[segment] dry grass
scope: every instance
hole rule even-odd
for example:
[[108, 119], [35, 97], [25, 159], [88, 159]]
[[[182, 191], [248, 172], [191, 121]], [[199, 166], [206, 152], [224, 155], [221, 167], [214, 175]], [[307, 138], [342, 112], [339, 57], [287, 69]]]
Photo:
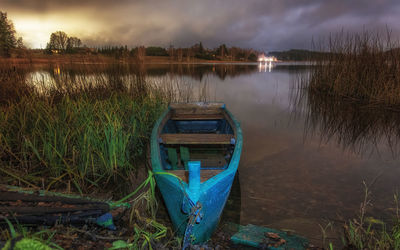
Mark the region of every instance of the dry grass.
[[371, 105], [376, 105], [399, 109], [400, 103], [400, 49], [398, 43], [391, 41], [390, 31], [384, 36], [367, 32], [360, 34], [346, 34], [342, 33], [335, 36], [330, 37], [328, 45], [329, 53], [320, 61], [316, 62], [309, 76], [308, 83], [308, 88], [310, 93], [317, 93], [329, 96], [339, 97], [358, 102]]

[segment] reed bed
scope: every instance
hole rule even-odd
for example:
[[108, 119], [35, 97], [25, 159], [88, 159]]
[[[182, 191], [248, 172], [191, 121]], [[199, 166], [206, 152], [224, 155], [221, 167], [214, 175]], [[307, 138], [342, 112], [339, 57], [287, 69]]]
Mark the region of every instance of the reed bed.
[[127, 179], [128, 173], [134, 172], [144, 164], [149, 137], [154, 121], [166, 106], [168, 94], [162, 93], [160, 89], [147, 84], [144, 76], [139, 72], [132, 74], [125, 74], [121, 66], [102, 74], [63, 74], [63, 69], [54, 70], [50, 81], [46, 79], [47, 75], [30, 80], [30, 70], [1, 65], [0, 94], [0, 159], [1, 183], [50, 189], [65, 188], [72, 188], [82, 193], [92, 189], [100, 189]]
[[330, 96], [338, 97], [357, 102], [382, 107], [399, 110], [400, 104], [400, 51], [399, 44], [391, 40], [390, 30], [384, 36], [366, 31], [360, 34], [346, 34], [343, 32], [335, 36], [331, 36], [327, 45], [321, 45], [321, 48], [327, 47], [329, 53], [325, 53], [321, 60], [317, 61], [303, 87], [307, 87], [309, 92], [323, 94]]
[[318, 131], [322, 140], [326, 142], [334, 138], [340, 146], [360, 154], [365, 153], [379, 152], [382, 146], [389, 147], [394, 158], [398, 158], [400, 151], [400, 122], [398, 113], [400, 109], [400, 50], [397, 43], [391, 41], [389, 31], [383, 38], [378, 34], [367, 32], [360, 34], [344, 34], [343, 32], [335, 36], [331, 36], [327, 45], [321, 44], [321, 48], [327, 48], [329, 53], [323, 53], [321, 61], [315, 61], [309, 71], [298, 75], [296, 82], [297, 87], [292, 90], [291, 98], [292, 106], [296, 113], [306, 113], [305, 134], [307, 136]]

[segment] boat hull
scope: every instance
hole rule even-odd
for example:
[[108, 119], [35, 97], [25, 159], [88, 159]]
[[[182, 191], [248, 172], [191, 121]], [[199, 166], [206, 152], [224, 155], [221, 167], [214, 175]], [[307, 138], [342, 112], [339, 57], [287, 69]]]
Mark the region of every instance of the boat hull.
[[200, 189], [197, 194], [193, 194], [189, 188], [188, 184], [170, 172], [163, 170], [160, 156], [159, 145], [159, 127], [163, 118], [168, 113], [168, 109], [160, 118], [157, 122], [153, 130], [151, 141], [151, 159], [153, 172], [155, 176], [158, 187], [162, 195], [175, 230], [178, 236], [183, 236], [185, 232], [190, 212], [186, 209], [189, 198], [194, 203], [200, 202], [201, 206], [201, 220], [193, 225], [191, 241], [195, 244], [207, 241], [215, 230], [217, 226], [230, 192], [231, 188], [239, 163], [242, 146], [242, 133], [239, 124], [228, 110], [227, 112], [232, 120], [235, 127], [236, 135], [236, 144], [229, 166], [223, 171], [200, 184]]
[[[198, 200], [202, 206], [201, 213], [202, 213], [202, 217], [199, 223], [194, 224], [192, 233], [193, 237], [193, 243], [199, 243], [207, 241], [215, 230], [217, 226], [224, 207], [230, 192], [235, 173], [232, 173], [219, 179], [219, 181], [201, 188], [201, 192], [199, 200]], [[184, 212], [182, 208], [186, 202], [184, 193], [188, 192], [187, 187], [182, 188], [181, 184], [162, 175], [156, 175], [157, 184], [161, 192], [175, 229], [180, 237], [184, 235], [188, 219], [188, 213]]]

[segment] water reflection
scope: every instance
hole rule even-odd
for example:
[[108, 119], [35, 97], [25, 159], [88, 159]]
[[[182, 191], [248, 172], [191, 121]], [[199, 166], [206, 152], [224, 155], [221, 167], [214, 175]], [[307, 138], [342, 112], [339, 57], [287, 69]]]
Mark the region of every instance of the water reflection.
[[160, 90], [166, 95], [170, 101], [188, 102], [191, 101], [211, 101], [215, 100], [215, 95], [209, 87], [209, 79], [217, 78], [219, 82], [229, 78], [238, 77], [242, 75], [248, 75], [258, 71], [256, 64], [153, 64], [68, 64], [66, 65], [46, 65], [32, 71], [26, 78], [29, 86], [34, 86], [42, 94], [52, 93], [56, 92], [61, 94], [66, 93], [70, 94], [79, 91], [90, 91], [107, 86], [107, 89], [124, 90], [132, 92], [133, 88], [142, 87], [139, 92], [146, 87], [156, 88]]
[[267, 72], [267, 68], [269, 73], [270, 72], [271, 72], [273, 65], [274, 64], [270, 61], [271, 62], [267, 62], [263, 63], [261, 61], [258, 65], [259, 72]]
[[[343, 150], [349, 150], [361, 155], [366, 155], [377, 154], [385, 158], [387, 157], [395, 159], [399, 156], [400, 150], [399, 144], [400, 138], [400, 120], [399, 111], [395, 110], [383, 110], [373, 105], [366, 105], [350, 100], [339, 99], [319, 93], [315, 93], [307, 92], [307, 88], [303, 88], [295, 92], [294, 101], [297, 111], [301, 109], [305, 114], [305, 137], [319, 136], [322, 142], [326, 143], [333, 139]], [[383, 155], [387, 152], [392, 155]]]
[[252, 74], [257, 70], [257, 66], [254, 64], [171, 64], [165, 65], [146, 65], [146, 73], [152, 76], [169, 75], [186, 76], [201, 81], [207, 76], [212, 75], [217, 76], [219, 79], [224, 80], [228, 77], [236, 77], [241, 75]]
[[257, 64], [97, 64], [73, 64], [71, 65], [48, 65], [34, 71], [34, 73], [39, 73], [47, 72], [51, 77], [55, 77], [61, 74], [68, 75], [72, 78], [78, 75], [105, 74], [109, 75], [112, 74], [124, 75], [137, 74], [153, 76], [167, 76], [169, 75], [189, 77], [193, 79], [201, 81], [203, 79], [207, 76], [212, 75], [217, 76], [219, 79], [224, 80], [228, 77], [235, 77], [247, 74], [251, 74], [257, 71]]

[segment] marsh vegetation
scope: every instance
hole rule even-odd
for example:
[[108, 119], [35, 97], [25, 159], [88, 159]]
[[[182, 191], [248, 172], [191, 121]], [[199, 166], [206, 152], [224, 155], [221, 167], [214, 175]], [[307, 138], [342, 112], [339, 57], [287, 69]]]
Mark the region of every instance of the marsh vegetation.
[[82, 76], [71, 78], [61, 74], [56, 77], [56, 81], [50, 86], [45, 82], [36, 82], [34, 87], [26, 82], [24, 69], [9, 67], [3, 65], [1, 75], [2, 110], [0, 118], [0, 153], [2, 177], [2, 184], [18, 184], [49, 189], [69, 186], [82, 193], [93, 187], [102, 188], [108, 184], [118, 183], [119, 178], [125, 178], [129, 172], [133, 172], [143, 163], [148, 135], [154, 121], [165, 105], [167, 101], [157, 89], [149, 87], [139, 74], [122, 80], [117, 74], [106, 76]]
[[329, 53], [324, 53], [320, 60], [316, 61], [315, 66], [311, 71], [309, 76], [307, 87], [310, 93], [340, 98], [344, 100], [357, 102], [362, 105], [377, 106], [399, 110], [400, 100], [400, 51], [398, 42], [391, 41], [390, 31], [387, 31], [386, 36], [365, 31], [364, 33], [341, 33], [330, 37], [328, 43], [319, 46], [327, 48]]

